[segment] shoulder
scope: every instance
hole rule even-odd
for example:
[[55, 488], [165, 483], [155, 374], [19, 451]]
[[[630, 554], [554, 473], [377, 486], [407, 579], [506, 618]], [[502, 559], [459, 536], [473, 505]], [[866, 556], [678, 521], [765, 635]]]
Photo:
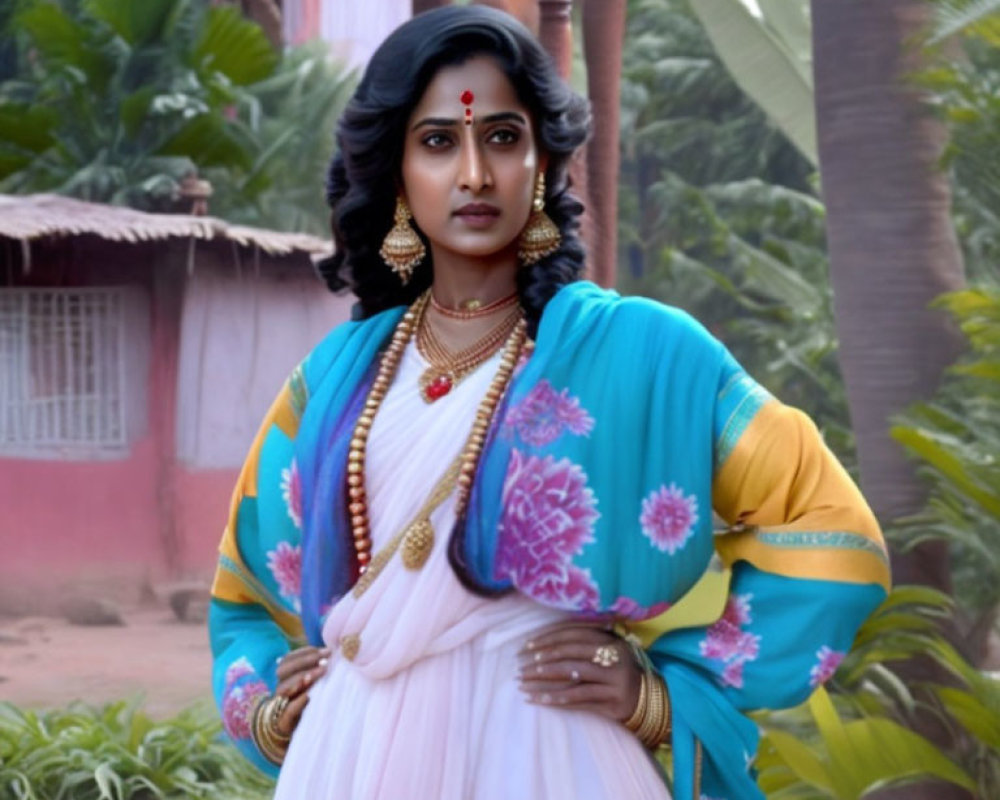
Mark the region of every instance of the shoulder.
[[682, 309], [649, 298], [638, 296], [623, 297], [613, 290], [603, 289], [588, 281], [578, 281], [562, 287], [546, 308], [541, 321], [544, 327], [549, 317], [563, 335], [574, 330], [597, 332], [602, 338], [609, 337], [620, 343], [646, 348], [681, 348], [693, 356], [714, 356], [722, 359], [725, 347], [698, 320]]

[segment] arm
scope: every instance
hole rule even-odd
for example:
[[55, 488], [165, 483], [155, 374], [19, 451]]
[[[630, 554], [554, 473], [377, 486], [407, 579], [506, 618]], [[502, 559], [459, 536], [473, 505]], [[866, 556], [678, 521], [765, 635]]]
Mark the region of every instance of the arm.
[[209, 615], [209, 629], [213, 658], [213, 692], [227, 732], [241, 752], [262, 769], [273, 773], [274, 769], [257, 750], [250, 736], [251, 716], [257, 704], [276, 690], [278, 684], [277, 661], [303, 640], [298, 611], [301, 549], [299, 544], [301, 515], [297, 500], [297, 476], [293, 461], [293, 444], [306, 396], [301, 370], [295, 371], [269, 410], [246, 459], [231, 501], [229, 518], [222, 538]]
[[[716, 550], [733, 574], [722, 618], [710, 625], [668, 632], [654, 641], [649, 653], [666, 680], [673, 706], [675, 763], [692, 763], [697, 747], [703, 748], [702, 790], [709, 796], [760, 797], [748, 768], [756, 750], [756, 727], [738, 711], [791, 706], [804, 700], [818, 684], [830, 677], [852, 641], [857, 627], [884, 597], [889, 585], [888, 560], [878, 525], [857, 488], [823, 442], [813, 423], [804, 414], [774, 401], [729, 356], [716, 402], [715, 429], [716, 465], [712, 491], [715, 511], [731, 528], [716, 539]], [[684, 782], [697, 779], [675, 775], [675, 797], [688, 797], [695, 787]]]

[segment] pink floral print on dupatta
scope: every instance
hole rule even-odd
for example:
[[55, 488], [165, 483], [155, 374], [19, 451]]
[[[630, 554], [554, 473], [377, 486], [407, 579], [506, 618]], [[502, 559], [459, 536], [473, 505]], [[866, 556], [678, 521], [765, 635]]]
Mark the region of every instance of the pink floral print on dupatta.
[[680, 488], [672, 483], [654, 491], [643, 500], [640, 517], [640, 523], [642, 532], [658, 550], [673, 554], [684, 546], [693, 535], [695, 526], [699, 519], [697, 499], [695, 495], [686, 496]]
[[743, 670], [745, 663], [755, 660], [759, 656], [760, 636], [743, 630], [743, 626], [747, 625], [752, 621], [751, 610], [752, 593], [742, 595], [730, 595], [721, 618], [707, 629], [706, 636], [699, 644], [699, 651], [702, 656], [711, 660], [722, 662], [723, 666], [720, 678], [723, 685], [738, 688], [743, 687]]
[[283, 499], [289, 516], [296, 528], [301, 529], [302, 525], [302, 502], [301, 481], [297, 463], [293, 460], [290, 467], [281, 470], [281, 481], [280, 486]]
[[599, 516], [594, 495], [581, 468], [567, 459], [527, 456], [514, 448], [503, 488], [499, 544], [495, 572], [500, 577], [509, 577], [522, 592], [551, 606], [576, 610], [595, 610], [599, 604], [599, 590], [588, 571], [572, 565], [572, 559], [594, 540], [594, 525]]
[[[227, 733], [234, 739], [243, 739], [250, 738], [251, 730], [251, 719], [254, 708], [259, 699], [269, 694], [268, 686], [257, 677], [254, 668], [246, 658], [242, 657], [233, 662], [226, 673], [223, 693], [222, 714], [223, 725]], [[250, 677], [253, 680], [243, 680]]]
[[278, 543], [277, 547], [267, 553], [267, 565], [278, 586], [281, 596], [289, 600], [298, 612], [300, 604], [301, 582], [302, 556], [301, 546], [282, 541]]
[[817, 663], [811, 668], [810, 675], [810, 687], [816, 688], [830, 679], [834, 674], [846, 655], [841, 651], [836, 651], [824, 645], [818, 649], [816, 653]]
[[523, 400], [511, 409], [505, 420], [506, 429], [516, 431], [524, 442], [535, 447], [541, 447], [553, 443], [565, 430], [574, 435], [589, 435], [594, 426], [594, 420], [580, 404], [579, 399], [570, 395], [567, 388], [558, 393], [549, 381], [543, 379], [534, 386]]

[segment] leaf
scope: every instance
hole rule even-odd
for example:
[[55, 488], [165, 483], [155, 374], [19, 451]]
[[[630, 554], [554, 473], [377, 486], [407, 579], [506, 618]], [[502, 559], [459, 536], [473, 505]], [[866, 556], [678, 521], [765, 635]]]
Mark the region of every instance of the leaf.
[[278, 62], [278, 56], [259, 26], [246, 20], [236, 8], [228, 5], [216, 5], [209, 10], [203, 33], [194, 50], [195, 61], [201, 68], [220, 72], [236, 85], [247, 85], [262, 80], [272, 74]]
[[136, 2], [122, 2], [122, 0], [86, 0], [84, 7], [93, 17], [106, 23], [131, 46], [145, 45], [151, 40], [163, 38], [167, 21], [175, 10], [178, 0], [144, 0], [140, 3]]
[[[711, 39], [719, 56], [741, 88], [751, 96], [812, 164], [818, 164], [814, 103], [810, 65], [802, 60], [780, 36], [752, 14], [740, 0], [698, 0], [691, 4]], [[799, 0], [782, 0], [788, 4]]]
[[812, 786], [826, 790], [831, 790], [832, 783], [828, 767], [806, 744], [796, 737], [782, 731], [774, 730], [768, 730], [765, 735], [767, 740], [775, 749], [787, 767], [803, 780]]

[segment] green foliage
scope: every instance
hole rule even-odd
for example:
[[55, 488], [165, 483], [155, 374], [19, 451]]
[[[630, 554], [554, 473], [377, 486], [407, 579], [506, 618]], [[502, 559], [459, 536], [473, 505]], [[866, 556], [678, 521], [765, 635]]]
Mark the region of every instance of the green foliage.
[[969, 343], [969, 351], [952, 370], [933, 401], [913, 407], [900, 417], [890, 433], [917, 459], [932, 488], [930, 501], [923, 512], [905, 521], [893, 535], [906, 545], [931, 538], [948, 541], [955, 556], [956, 591], [963, 605], [982, 616], [983, 624], [989, 624], [1000, 605], [1000, 405], [1000, 288], [984, 287], [945, 295], [938, 303], [952, 314]]
[[9, 703], [0, 703], [0, 796], [6, 800], [146, 800], [176, 798], [227, 798], [249, 800], [268, 797], [272, 784], [223, 738], [216, 714], [200, 707], [159, 723], [138, 710], [137, 703], [116, 702], [99, 709], [76, 704], [66, 709], [39, 713], [19, 709]]
[[284, 229], [327, 232], [320, 176], [331, 151], [333, 122], [344, 105], [352, 80], [318, 48], [297, 48], [284, 55], [275, 52], [260, 29], [229, 5], [211, 5], [199, 0], [153, 0], [139, 4], [123, 0], [22, 0], [8, 25], [17, 53], [16, 73], [0, 84], [0, 191], [19, 193], [47, 191], [153, 211], [174, 209], [182, 177], [195, 171], [213, 183], [212, 212], [237, 221]]
[[[977, 797], [996, 797], [1000, 788], [1000, 682], [977, 671], [940, 635], [939, 623], [952, 614], [953, 604], [949, 597], [927, 587], [898, 587], [861, 628], [853, 648], [836, 673], [829, 696], [822, 690], [798, 708], [756, 715], [765, 733], [759, 757], [760, 783], [771, 799], [786, 800], [812, 798], [861, 798], [882, 787], [930, 779], [944, 780], [971, 789]], [[893, 671], [893, 666], [917, 656], [930, 657], [953, 676], [953, 685], [931, 685], [919, 693], [920, 686], [903, 682]], [[908, 726], [918, 712], [935, 714], [950, 733], [950, 747], [941, 749], [911, 731]]]
[[813, 167], [733, 81], [688, 3], [681, 0], [634, 0], [630, 5], [624, 58], [620, 235], [623, 291], [649, 295], [688, 310], [719, 336], [758, 379], [786, 402], [809, 410], [840, 457], [850, 460], [852, 447], [843, 388], [835, 358], [836, 345], [825, 248], [824, 211], [812, 188]]

